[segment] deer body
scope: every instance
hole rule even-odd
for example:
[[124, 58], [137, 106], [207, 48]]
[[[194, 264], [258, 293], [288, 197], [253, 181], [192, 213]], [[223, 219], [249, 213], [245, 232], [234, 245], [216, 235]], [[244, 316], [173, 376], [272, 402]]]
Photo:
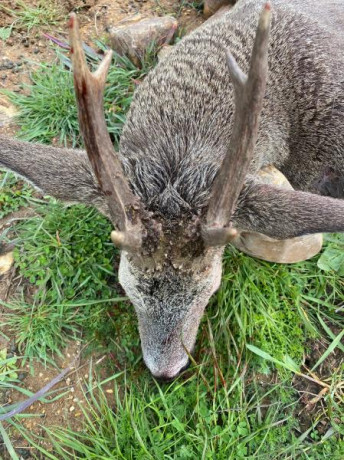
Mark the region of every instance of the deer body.
[[[221, 255], [232, 229], [256, 232], [280, 239], [321, 232], [344, 231], [344, 202], [337, 198], [344, 198], [344, 61], [343, 44], [344, 7], [341, 0], [310, 0], [274, 0], [269, 47], [265, 45], [268, 33], [267, 6], [256, 35], [257, 22], [264, 3], [260, 0], [241, 0], [228, 14], [201, 27], [185, 38], [154, 69], [136, 91], [121, 138], [119, 157], [127, 180], [135, 196], [132, 202], [118, 199], [128, 222], [112, 220], [123, 232], [113, 238], [122, 245], [119, 279], [137, 312], [144, 359], [154, 376], [166, 378], [174, 378], [188, 362], [187, 350], [192, 351], [199, 323], [209, 299], [219, 286], [221, 278]], [[112, 215], [109, 203], [117, 192], [109, 190], [106, 180], [109, 168], [92, 167], [85, 153], [28, 144], [0, 137], [0, 164], [22, 175], [47, 193], [68, 201], [79, 201], [94, 205], [106, 215]], [[259, 183], [258, 171], [266, 165], [274, 165], [284, 173], [297, 191], [285, 191]], [[76, 74], [75, 79], [77, 94], [87, 79], [72, 35]], [[248, 147], [243, 150], [248, 167], [242, 168], [237, 160], [241, 139], [246, 137]], [[226, 209], [218, 204], [222, 187], [225, 196], [235, 195]], [[232, 162], [227, 181], [220, 178], [227, 161]], [[265, 64], [267, 50], [269, 70], [264, 100]], [[249, 75], [247, 79], [230, 57], [226, 60], [226, 50], [231, 52], [241, 69]], [[87, 152], [93, 166], [96, 147], [88, 145]], [[135, 227], [141, 238], [127, 239]], [[245, 119], [243, 136], [238, 135], [238, 125]], [[258, 136], [256, 132], [260, 105], [262, 106]], [[82, 130], [87, 140], [89, 127]], [[301, 191], [320, 193], [337, 199]], [[240, 184], [231, 191], [232, 182]], [[244, 99], [252, 89], [252, 95]]]
[[[151, 209], [167, 216], [179, 216], [190, 210], [197, 212], [206, 205], [214, 177], [226, 153], [230, 138], [234, 108], [233, 88], [226, 64], [225, 53], [229, 48], [243, 71], [247, 72], [259, 14], [265, 1], [249, 0], [239, 2], [230, 12], [218, 19], [203, 25], [183, 40], [171, 52], [147, 77], [135, 94], [121, 139], [120, 155], [135, 191]], [[344, 44], [344, 7], [342, 1], [276, 0], [272, 2], [273, 12], [269, 50], [269, 72], [265, 99], [260, 122], [259, 135], [249, 173], [254, 175], [265, 165], [272, 164], [282, 171], [294, 188], [315, 192], [315, 181], [322, 177], [325, 167], [332, 167], [344, 174], [344, 137], [343, 122], [344, 100], [344, 53], [340, 52]]]

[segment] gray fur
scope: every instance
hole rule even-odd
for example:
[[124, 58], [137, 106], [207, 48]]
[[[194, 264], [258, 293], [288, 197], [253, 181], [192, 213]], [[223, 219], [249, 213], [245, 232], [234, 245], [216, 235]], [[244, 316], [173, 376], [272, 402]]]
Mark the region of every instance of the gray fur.
[[69, 203], [76, 203], [80, 202], [91, 205], [99, 209], [103, 214], [107, 215], [108, 211], [106, 203], [103, 197], [100, 193], [100, 189], [97, 183], [89, 161], [85, 151], [59, 148], [37, 144], [28, 143], [0, 136], [0, 166], [11, 170], [21, 176], [33, 185], [47, 194]]
[[[164, 236], [155, 250], [147, 255], [144, 251], [133, 254], [122, 250], [119, 277], [137, 312], [144, 358], [153, 375], [171, 379], [186, 363], [188, 358], [184, 346], [191, 352], [194, 345], [199, 322], [210, 297], [220, 283], [222, 248], [205, 248], [199, 230], [205, 212], [214, 178], [227, 151], [231, 135], [233, 112], [233, 89], [226, 66], [225, 53], [229, 48], [243, 70], [247, 71], [258, 18], [265, 0], [242, 0], [225, 16], [205, 24], [181, 41], [168, 56], [161, 61], [136, 91], [121, 138], [120, 157], [132, 189], [161, 224]], [[303, 234], [327, 231], [344, 231], [344, 203], [336, 198], [344, 198], [344, 129], [344, 6], [342, 0], [272, 0], [273, 15], [269, 53], [269, 75], [255, 154], [233, 218], [233, 225], [239, 229], [264, 233], [275, 238], [287, 238]], [[0, 164], [24, 176], [47, 193], [69, 201], [82, 201], [96, 206], [106, 215], [107, 209], [84, 153], [25, 144], [0, 137]], [[265, 165], [273, 165], [282, 171], [297, 191], [283, 191], [259, 183], [256, 174]], [[320, 192], [331, 198], [310, 194]]]
[[[264, 0], [240, 1], [233, 10], [219, 19], [201, 27], [187, 37], [150, 73], [137, 92], [132, 103], [121, 139], [120, 154], [136, 193], [154, 210], [167, 215], [180, 215], [188, 209], [198, 213], [206, 204], [213, 179], [227, 150], [231, 133], [231, 124], [233, 113], [233, 91], [225, 60], [225, 51], [229, 48], [243, 70], [247, 70], [258, 18]], [[272, 2], [273, 14], [269, 54], [269, 75], [255, 158], [250, 171], [254, 175], [262, 166], [273, 164], [284, 173], [292, 185], [298, 189], [314, 191], [312, 184], [323, 174], [325, 166], [330, 166], [344, 174], [343, 156], [344, 134], [343, 126], [344, 62], [343, 43], [344, 6], [342, 1], [276, 0]]]

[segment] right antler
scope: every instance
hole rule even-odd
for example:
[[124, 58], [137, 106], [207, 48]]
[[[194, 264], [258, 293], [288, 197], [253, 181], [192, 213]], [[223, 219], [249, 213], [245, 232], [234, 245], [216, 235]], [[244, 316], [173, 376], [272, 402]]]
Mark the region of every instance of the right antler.
[[260, 17], [252, 53], [248, 77], [240, 68], [233, 57], [228, 51], [227, 58], [228, 67], [234, 89], [235, 99], [235, 110], [233, 128], [229, 148], [214, 182], [209, 202], [206, 220], [206, 224], [203, 228], [203, 238], [208, 246], [226, 245], [237, 233], [235, 229], [229, 226], [232, 215], [254, 153], [254, 149], [258, 133], [259, 116], [262, 108], [267, 76], [267, 69], [268, 41], [270, 26], [270, 4], [266, 3]]
[[78, 107], [79, 122], [88, 156], [101, 190], [106, 197], [112, 222], [119, 231], [113, 231], [111, 235], [112, 241], [118, 246], [132, 250], [140, 247], [142, 242], [142, 224], [138, 212], [140, 208], [139, 199], [133, 194], [125, 177], [121, 164], [112, 144], [105, 122], [103, 102], [103, 94], [107, 73], [111, 62], [112, 52], [108, 52], [98, 68], [94, 73], [90, 72], [87, 66], [79, 34], [79, 30], [76, 15], [72, 13], [69, 21], [71, 54], [74, 74], [74, 83]]

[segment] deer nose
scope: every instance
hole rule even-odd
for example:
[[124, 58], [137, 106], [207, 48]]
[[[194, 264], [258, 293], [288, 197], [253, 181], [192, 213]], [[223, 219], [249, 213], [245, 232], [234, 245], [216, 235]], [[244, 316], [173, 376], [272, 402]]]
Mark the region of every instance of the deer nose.
[[189, 358], [187, 362], [187, 363], [180, 368], [176, 372], [175, 368], [171, 369], [167, 369], [156, 372], [152, 372], [153, 377], [157, 379], [158, 381], [162, 383], [166, 383], [172, 381], [176, 378], [185, 370], [189, 367], [191, 362]]

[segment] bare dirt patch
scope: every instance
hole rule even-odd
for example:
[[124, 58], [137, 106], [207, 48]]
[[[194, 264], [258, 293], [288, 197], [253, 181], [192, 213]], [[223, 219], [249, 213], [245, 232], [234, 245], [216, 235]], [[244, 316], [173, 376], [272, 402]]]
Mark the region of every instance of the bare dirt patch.
[[[340, 370], [344, 362], [344, 356], [342, 351], [337, 347], [320, 365], [313, 374], [308, 371], [307, 373], [314, 377], [315, 382], [296, 375], [293, 381], [293, 385], [299, 394], [300, 400], [296, 411], [302, 431], [304, 432], [312, 426], [316, 420], [320, 420], [316, 427], [319, 434], [325, 434], [329, 427], [329, 420], [327, 414], [329, 404], [325, 404], [324, 398], [334, 389], [327, 386], [333, 380], [333, 376], [336, 372], [340, 376]], [[307, 370], [312, 369], [328, 348], [329, 344], [323, 339], [308, 341], [307, 347], [309, 351], [305, 360], [305, 365]], [[340, 406], [343, 396], [343, 390], [342, 386], [335, 392], [334, 397]], [[338, 335], [341, 331], [336, 328], [332, 328], [334, 335]], [[340, 427], [341, 423], [339, 419], [335, 421]]]

